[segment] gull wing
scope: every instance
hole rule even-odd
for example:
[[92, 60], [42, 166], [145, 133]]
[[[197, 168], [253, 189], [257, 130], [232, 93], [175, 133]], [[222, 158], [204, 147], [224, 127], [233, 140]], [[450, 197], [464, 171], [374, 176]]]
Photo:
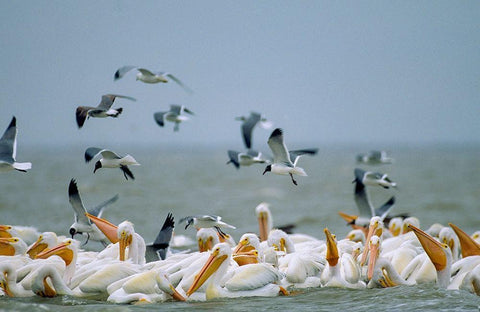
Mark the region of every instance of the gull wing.
[[240, 165], [238, 161], [238, 158], [239, 152], [234, 151], [232, 150], [228, 150], [228, 153], [227, 151], [230, 160], [226, 164], [233, 163], [236, 168], [239, 169]]
[[131, 70], [137, 68], [136, 66], [128, 65], [120, 68], [115, 72], [114, 76], [114, 80], [117, 80], [121, 78], [127, 73]]
[[284, 145], [283, 133], [282, 129], [278, 128], [276, 128], [272, 133], [269, 138], [268, 140], [268, 144], [274, 156], [274, 162], [277, 163], [284, 163], [288, 165], [293, 166], [285, 144]]
[[138, 72], [139, 71], [145, 76], [155, 76], [155, 74], [149, 70], [148, 70], [144, 68], [138, 68]]
[[117, 201], [119, 197], [119, 195], [117, 194], [111, 198], [90, 209], [88, 209], [88, 213], [95, 216], [100, 218], [103, 213], [104, 208], [109, 205]]
[[180, 105], [175, 104], [171, 104], [170, 107], [170, 112], [176, 114], [176, 115], [180, 115], [182, 110], [182, 106]]
[[96, 108], [95, 107], [87, 106], [78, 106], [76, 110], [76, 120], [78, 127], [78, 128], [82, 128], [88, 116], [88, 111], [89, 111]]
[[359, 218], [362, 217], [368, 219], [373, 218], [371, 217], [375, 216], [375, 212], [373, 207], [370, 202], [365, 186], [362, 182], [362, 181], [356, 178], [354, 181], [355, 185], [354, 194], [354, 199], [358, 209], [359, 209]]
[[192, 94], [193, 92], [190, 88], [185, 85], [182, 81], [173, 75], [169, 73], [165, 73], [164, 75], [170, 78], [174, 81], [185, 90], [188, 94]]
[[156, 246], [162, 245], [167, 247], [163, 247], [163, 248], [167, 248], [172, 237], [175, 222], [172, 213], [168, 213], [163, 225], [155, 240], [153, 244]]
[[390, 211], [393, 207], [395, 203], [395, 196], [392, 196], [389, 200], [380, 207], [376, 209], [375, 210], [375, 215], [380, 217], [382, 221], [384, 220]]
[[106, 111], [111, 108], [116, 98], [123, 98], [128, 99], [132, 101], [136, 101], [136, 99], [132, 97], [120, 95], [110, 94], [105, 94], [107, 95], [103, 95], [100, 103], [97, 107], [97, 109], [104, 110]]
[[252, 136], [253, 130], [257, 123], [261, 120], [261, 116], [260, 114], [255, 112], [251, 112], [250, 116], [243, 122], [241, 127], [244, 143], [247, 149], [251, 149]]
[[301, 155], [316, 155], [318, 152], [318, 148], [308, 148], [310, 149], [306, 149], [294, 150], [289, 152], [289, 153], [290, 158], [293, 162], [295, 166], [297, 162]]
[[156, 112], [158, 113], [154, 113], [154, 119], [159, 126], [163, 127], [165, 125], [164, 116], [169, 112]]
[[185, 107], [183, 107], [183, 111], [191, 115], [195, 115], [194, 112]]
[[17, 132], [16, 123], [16, 118], [14, 115], [11, 121], [0, 140], [0, 160], [10, 163], [14, 163], [16, 156], [16, 136]]
[[85, 154], [85, 161], [88, 162], [97, 156], [97, 155], [101, 153], [103, 158], [110, 159], [118, 159], [122, 158], [115, 153], [109, 150], [95, 147], [90, 147], [86, 149]]
[[86, 214], [86, 210], [84, 207], [79, 194], [76, 182], [74, 179], [71, 179], [68, 190], [69, 197], [69, 201], [74, 211], [75, 220], [76, 222], [90, 225], [91, 224], [90, 220], [86, 217], [85, 212]]

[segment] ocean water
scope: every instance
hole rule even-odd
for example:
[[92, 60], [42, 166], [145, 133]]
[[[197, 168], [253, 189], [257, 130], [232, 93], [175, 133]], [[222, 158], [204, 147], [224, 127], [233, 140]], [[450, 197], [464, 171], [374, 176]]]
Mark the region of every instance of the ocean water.
[[[295, 223], [295, 232], [308, 234], [324, 240], [323, 228], [327, 227], [341, 239], [351, 230], [340, 217], [338, 211], [355, 214], [357, 210], [353, 198], [353, 169], [357, 167], [387, 173], [399, 186], [396, 190], [372, 189], [370, 193], [374, 205], [379, 206], [391, 196], [396, 195], [396, 204], [391, 214], [407, 214], [418, 217], [424, 230], [434, 223], [454, 223], [469, 233], [480, 229], [480, 146], [445, 145], [411, 146], [389, 148], [395, 164], [379, 166], [362, 166], [355, 163], [355, 154], [368, 151], [359, 146], [320, 146], [319, 154], [313, 157], [305, 156], [298, 163], [308, 172], [308, 177], [297, 177], [298, 186], [293, 185], [288, 176], [262, 175], [264, 165], [259, 165], [237, 169], [227, 164], [226, 147], [137, 147], [121, 146], [114, 149], [120, 153], [127, 150], [142, 165], [130, 167], [136, 179], [126, 181], [119, 169], [100, 169], [93, 175], [94, 163], [84, 163], [83, 156], [84, 149], [80, 147], [24, 150], [17, 157], [19, 161], [31, 161], [34, 167], [27, 173], [11, 172], [0, 175], [0, 223], [33, 226], [40, 231], [51, 231], [66, 235], [73, 220], [73, 211], [68, 201], [68, 183], [75, 178], [85, 207], [92, 207], [116, 194], [120, 196], [119, 200], [105, 210], [103, 217], [116, 224], [128, 219], [134, 223], [136, 231], [149, 242], [155, 238], [168, 212], [173, 212], [176, 221], [185, 216], [197, 214], [213, 214], [222, 216], [224, 221], [237, 226], [230, 233], [237, 241], [244, 232], [258, 232], [254, 209], [261, 202], [270, 202], [275, 226]], [[93, 308], [99, 311], [123, 311], [160, 309], [170, 311], [190, 310], [201, 311], [225, 309], [236, 311], [251, 309], [258, 311], [277, 310], [328, 311], [346, 309], [358, 311], [389, 309], [405, 311], [479, 311], [480, 297], [461, 291], [438, 290], [433, 284], [385, 289], [346, 290], [325, 288], [302, 291], [289, 297], [234, 299], [187, 303], [169, 302], [161, 304], [140, 306], [107, 304], [103, 302], [67, 297], [50, 299], [40, 298], [0, 298], [0, 309], [10, 311], [31, 309], [38, 310], [86, 311]], [[195, 238], [195, 230], [176, 223], [175, 233]], [[101, 250], [101, 244], [90, 242], [83, 248], [93, 250]]]

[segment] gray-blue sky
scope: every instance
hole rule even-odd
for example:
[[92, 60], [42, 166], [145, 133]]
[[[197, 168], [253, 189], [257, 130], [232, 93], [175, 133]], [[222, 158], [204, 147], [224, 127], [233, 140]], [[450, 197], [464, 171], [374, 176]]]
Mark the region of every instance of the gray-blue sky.
[[[227, 143], [238, 150], [242, 147], [238, 123], [233, 118], [254, 110], [262, 112], [278, 126], [284, 128], [289, 141], [332, 142], [480, 142], [479, 102], [480, 96], [480, 2], [472, 1], [121, 1], [0, 1], [1, 40], [0, 59], [1, 64], [0, 127], [6, 127], [12, 115], [17, 115], [21, 145], [69, 143], [108, 146], [108, 140], [129, 144], [136, 142], [199, 144], [215, 142]], [[120, 101], [114, 105], [125, 108], [119, 119], [89, 119], [82, 130], [77, 129], [73, 112], [78, 105], [96, 105], [105, 93], [124, 94], [138, 98], [138, 102]], [[114, 83], [113, 76], [116, 69], [128, 64], [172, 72], [196, 92], [190, 96], [173, 83], [149, 85], [136, 81], [134, 72]], [[179, 133], [173, 133], [171, 125], [161, 129], [153, 121], [153, 112], [165, 110], [173, 103], [184, 104], [196, 113], [190, 122], [182, 125]], [[257, 130], [254, 145], [264, 144], [270, 131]]]

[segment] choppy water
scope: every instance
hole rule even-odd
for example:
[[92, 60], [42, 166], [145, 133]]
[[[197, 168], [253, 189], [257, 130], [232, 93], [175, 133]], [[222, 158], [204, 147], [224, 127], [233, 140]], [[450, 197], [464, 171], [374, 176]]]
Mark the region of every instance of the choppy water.
[[[327, 227], [341, 238], [350, 230], [336, 212], [341, 211], [353, 213], [357, 212], [353, 199], [353, 170], [356, 166], [354, 159], [356, 153], [369, 151], [359, 147], [322, 147], [316, 157], [303, 157], [300, 162], [310, 176], [297, 178], [298, 186], [293, 185], [288, 176], [262, 175], [263, 166], [253, 166], [238, 170], [227, 164], [226, 148], [177, 148], [173, 147], [141, 148], [122, 146], [114, 149], [119, 153], [129, 152], [143, 165], [132, 168], [136, 181], [126, 181], [118, 169], [102, 169], [93, 174], [93, 163], [84, 164], [82, 147], [75, 147], [64, 150], [24, 149], [18, 156], [18, 161], [32, 161], [33, 169], [26, 174], [12, 172], [0, 175], [0, 223], [36, 226], [39, 231], [52, 231], [66, 235], [73, 220], [73, 211], [68, 203], [67, 187], [71, 178], [76, 178], [84, 204], [91, 207], [118, 193], [121, 198], [112, 206], [107, 208], [104, 217], [117, 224], [126, 219], [134, 222], [136, 231], [148, 241], [152, 241], [158, 232], [168, 212], [172, 212], [177, 220], [184, 216], [194, 214], [217, 214], [238, 228], [231, 233], [236, 240], [244, 233], [258, 231], [253, 209], [262, 201], [270, 202], [275, 226], [293, 222], [297, 224], [296, 232], [309, 234], [323, 239], [323, 228]], [[420, 218], [422, 229], [434, 223], [454, 222], [468, 233], [480, 229], [480, 146], [460, 146], [409, 146], [390, 148], [395, 164], [376, 167], [363, 167], [387, 173], [399, 186], [398, 190], [377, 190], [370, 192], [374, 203], [379, 206], [393, 193], [398, 201], [392, 213], [408, 213]], [[438, 289], [433, 285], [365, 290], [317, 289], [305, 291], [290, 297], [235, 299], [198, 303], [182, 303], [170, 302], [159, 305], [133, 306], [106, 304], [102, 302], [67, 297], [54, 299], [32, 298], [16, 299], [0, 298], [0, 310], [55, 310], [84, 311], [91, 308], [101, 311], [120, 311], [161, 309], [168, 310], [202, 310], [223, 309], [243, 311], [247, 309], [262, 310], [278, 310], [327, 311], [344, 309], [369, 310], [389, 309], [407, 311], [419, 309], [423, 311], [479, 310], [480, 297], [461, 291], [449, 291]], [[176, 233], [194, 237], [194, 230], [177, 226]], [[89, 243], [87, 247], [98, 250], [101, 245]]]

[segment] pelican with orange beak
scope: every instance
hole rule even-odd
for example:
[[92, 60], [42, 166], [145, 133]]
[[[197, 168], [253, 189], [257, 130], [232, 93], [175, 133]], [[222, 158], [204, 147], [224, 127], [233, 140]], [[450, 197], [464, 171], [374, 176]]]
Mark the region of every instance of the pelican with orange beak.
[[187, 296], [191, 295], [195, 292], [205, 283], [207, 283], [205, 293], [207, 300], [218, 298], [250, 297], [255, 296], [270, 297], [277, 296], [281, 293], [287, 294], [286, 290], [274, 283], [279, 281], [283, 276], [279, 271], [268, 264], [251, 264], [242, 266], [234, 269], [234, 275], [226, 281], [225, 287], [220, 286], [220, 282], [229, 269], [232, 257], [232, 251], [228, 244], [224, 243], [220, 243], [215, 246], [203, 267], [201, 268], [187, 292]]
[[78, 246], [79, 242], [71, 239], [67, 239], [59, 244], [49, 249], [46, 249], [36, 255], [34, 259], [46, 259], [52, 256], [59, 256], [64, 261], [66, 266], [63, 277], [64, 281], [69, 284], [75, 272], [76, 262], [78, 250]]
[[0, 256], [7, 256], [24, 255], [26, 252], [28, 247], [25, 242], [21, 239], [17, 237], [0, 237]]

